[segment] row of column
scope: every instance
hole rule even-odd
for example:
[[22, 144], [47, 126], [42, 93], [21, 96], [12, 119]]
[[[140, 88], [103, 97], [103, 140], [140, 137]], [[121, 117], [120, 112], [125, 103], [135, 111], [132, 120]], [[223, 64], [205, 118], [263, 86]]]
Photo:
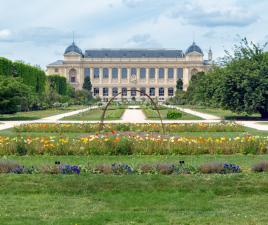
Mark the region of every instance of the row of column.
[[[164, 70], [164, 78], [159, 79], [159, 68], [154, 68], [155, 70], [155, 75], [154, 79], [151, 79], [150, 76], [149, 72], [150, 68], [145, 68], [146, 70], [146, 74], [145, 79], [142, 79], [140, 76], [140, 69], [142, 68], [135, 68], [136, 70], [136, 74], [137, 82], [139, 82], [142, 80], [143, 82], [150, 83], [152, 80], [154, 84], [155, 83], [158, 83], [158, 80], [160, 80], [164, 82], [173, 81], [175, 81], [176, 82], [179, 77], [179, 75], [177, 69], [179, 68], [175, 67], [173, 69], [173, 78], [168, 78], [168, 69], [171, 68], [171, 67], [167, 68], [163, 68]], [[103, 80], [106, 80], [106, 82], [111, 83], [122, 83], [122, 72], [122, 68], [117, 68], [118, 72], [118, 74], [117, 79], [113, 79], [112, 76], [112, 68], [108, 68], [108, 79], [105, 79], [103, 76], [103, 68], [99, 68], [99, 78], [94, 78], [94, 68], [90, 68], [90, 76], [91, 80], [95, 83], [103, 83]], [[125, 82], [123, 83], [130, 83], [131, 81], [131, 68], [126, 68], [127, 70], [127, 79], [123, 79]]]
[[[162, 87], [157, 88], [153, 87], [142, 87], [140, 88], [136, 88], [134, 89], [142, 91], [142, 89], [145, 89], [145, 93], [151, 96], [151, 97], [170, 97], [174, 96], [175, 92], [175, 88], [173, 87], [164, 88]], [[98, 88], [100, 87], [94, 87], [93, 90], [94, 95], [96, 96], [95, 91], [95, 89], [98, 89], [98, 96], [101, 97], [113, 97], [113, 89], [112, 87], [108, 88], [109, 87], [104, 87]], [[160, 96], [159, 96], [159, 92], [160, 88], [163, 88], [164, 90], [164, 95]], [[127, 95], [122, 97], [128, 97], [129, 98], [133, 97], [133, 94], [132, 96], [130, 91], [127, 91]], [[104, 96], [103, 93], [104, 92], [103, 89], [106, 88], [108, 89], [108, 96]], [[136, 96], [134, 96], [135, 97], [143, 97], [142, 93], [138, 92], [136, 92]], [[127, 87], [122, 87], [118, 88], [117, 89], [117, 93], [123, 92], [122, 91], [122, 89]], [[153, 88], [154, 88], [154, 95], [151, 95], [150, 93], [150, 89]], [[131, 90], [131, 88], [127, 88], [127, 90]], [[119, 98], [122, 95], [118, 96]], [[171, 92], [172, 90], [172, 94], [171, 96]]]

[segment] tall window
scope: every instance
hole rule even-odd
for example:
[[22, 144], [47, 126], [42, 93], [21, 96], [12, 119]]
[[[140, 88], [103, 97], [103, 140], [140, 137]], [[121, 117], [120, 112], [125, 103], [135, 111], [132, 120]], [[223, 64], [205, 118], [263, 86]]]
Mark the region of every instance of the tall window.
[[155, 88], [150, 88], [150, 96], [155, 96]]
[[76, 81], [76, 79], [77, 73], [75, 69], [71, 69], [69, 72], [69, 79], [71, 83], [75, 83]]
[[147, 89], [143, 87], [141, 88], [140, 89], [140, 96], [145, 96], [146, 90]]
[[174, 89], [172, 88], [168, 88], [168, 96], [173, 96], [174, 94]]
[[118, 68], [112, 68], [112, 78], [114, 79], [118, 79]]
[[131, 68], [131, 75], [136, 75], [137, 73], [137, 72], [136, 68]]
[[90, 68], [85, 68], [84, 71], [84, 77], [90, 77]]
[[174, 69], [172, 68], [168, 68], [168, 79], [173, 79], [174, 77]]
[[183, 79], [183, 68], [177, 68], [177, 73], [178, 79]]
[[99, 68], [94, 68], [94, 79], [98, 79], [99, 77]]
[[103, 68], [103, 77], [104, 79], [108, 79], [109, 77], [109, 69], [107, 68]]
[[127, 88], [123, 87], [122, 90], [122, 96], [127, 96]]
[[131, 88], [131, 96], [136, 96], [136, 88]]
[[108, 96], [109, 95], [109, 91], [108, 88], [104, 87], [106, 88], [103, 88], [103, 96]]
[[121, 73], [122, 80], [123, 79], [127, 79], [127, 68], [122, 68]]
[[159, 79], [164, 79], [164, 68], [159, 68]]
[[164, 89], [165, 88], [161, 87], [159, 89], [159, 96], [164, 96]]
[[112, 91], [112, 95], [115, 96], [118, 94], [118, 88], [113, 88]]
[[94, 88], [93, 91], [94, 96], [98, 96], [99, 94], [99, 88]]
[[155, 68], [150, 68], [149, 73], [150, 79], [155, 79]]
[[146, 79], [146, 68], [141, 68], [140, 71], [140, 79]]

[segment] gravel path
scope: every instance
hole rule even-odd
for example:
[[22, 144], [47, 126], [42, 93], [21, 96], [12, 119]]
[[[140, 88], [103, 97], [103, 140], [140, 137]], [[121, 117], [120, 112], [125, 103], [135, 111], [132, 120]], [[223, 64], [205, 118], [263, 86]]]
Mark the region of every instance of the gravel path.
[[[99, 121], [69, 121], [59, 120], [65, 117], [74, 115], [99, 107], [95, 106], [84, 109], [74, 111], [56, 115], [32, 121], [3, 121], [0, 125], [0, 130], [4, 130], [7, 129], [24, 124], [37, 123], [95, 123], [99, 123]], [[143, 112], [139, 106], [131, 106], [127, 109], [126, 109], [121, 119], [122, 120], [104, 121], [104, 123], [160, 123], [160, 120], [147, 120]], [[175, 108], [182, 111], [199, 117], [205, 120], [163, 120], [163, 123], [217, 123], [222, 122], [220, 118], [216, 116], [204, 113], [202, 113], [189, 109], [168, 105], [170, 106], [166, 106], [170, 108]], [[234, 121], [237, 123], [246, 127], [252, 128], [263, 131], [268, 131], [268, 124], [260, 124], [260, 121]]]
[[121, 119], [121, 122], [128, 123], [146, 123], [146, 117], [142, 110], [138, 108], [132, 108], [130, 109], [126, 109]]

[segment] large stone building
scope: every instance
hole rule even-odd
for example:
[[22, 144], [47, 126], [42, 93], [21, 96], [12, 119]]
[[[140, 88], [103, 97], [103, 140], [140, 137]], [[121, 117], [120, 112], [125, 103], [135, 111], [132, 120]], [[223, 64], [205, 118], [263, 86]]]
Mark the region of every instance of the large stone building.
[[[149, 94], [152, 98], [156, 98], [160, 101], [163, 101], [170, 97], [174, 96], [176, 89], [176, 83], [178, 79], [182, 79], [183, 83], [183, 89], [186, 90], [192, 75], [201, 71], [206, 71], [211, 67], [212, 59], [212, 51], [209, 49], [208, 59], [204, 61], [204, 54], [200, 47], [194, 43], [184, 52], [180, 50], [171, 49], [91, 49], [87, 50], [83, 53], [81, 49], [73, 42], [70, 46], [66, 48], [64, 55], [64, 60], [59, 60], [47, 66], [47, 75], [57, 74], [65, 76], [70, 83], [77, 89], [82, 89], [85, 76], [90, 76], [92, 84], [92, 91], [94, 96], [99, 96], [104, 102], [121, 92], [117, 99], [123, 99], [134, 99], [138, 100], [144, 98], [144, 93]], [[136, 93], [135, 89], [141, 91]]]

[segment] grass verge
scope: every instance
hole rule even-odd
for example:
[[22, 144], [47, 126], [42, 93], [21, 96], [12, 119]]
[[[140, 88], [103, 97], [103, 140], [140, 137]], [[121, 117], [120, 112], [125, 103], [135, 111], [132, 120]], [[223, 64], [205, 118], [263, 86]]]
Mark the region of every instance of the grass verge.
[[65, 108], [55, 109], [40, 110], [36, 111], [22, 112], [18, 112], [14, 114], [0, 114], [0, 121], [8, 121], [27, 120], [35, 120], [51, 116], [67, 112], [81, 109], [85, 108], [88, 106], [76, 105], [74, 106], [70, 106]]

